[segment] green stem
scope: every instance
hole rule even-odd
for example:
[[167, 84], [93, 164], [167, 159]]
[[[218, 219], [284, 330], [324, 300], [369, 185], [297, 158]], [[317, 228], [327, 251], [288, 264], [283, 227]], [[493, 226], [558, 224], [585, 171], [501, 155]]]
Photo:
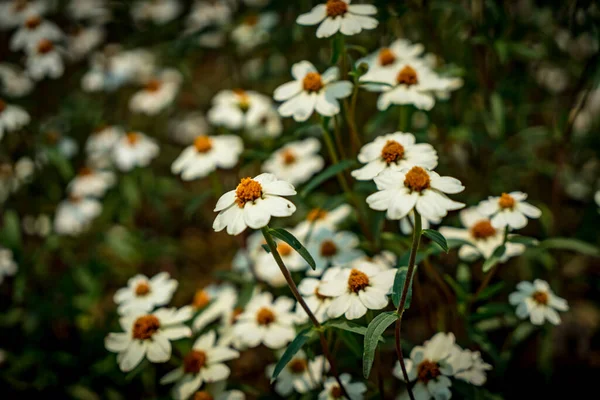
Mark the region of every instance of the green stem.
[[415, 208], [414, 211], [414, 219], [413, 240], [409, 260], [408, 269], [399, 304], [397, 309], [398, 317], [395, 327], [395, 345], [396, 351], [404, 379], [406, 383], [409, 396], [411, 400], [415, 400], [410, 381], [409, 380], [402, 352], [401, 343], [401, 327], [402, 319], [405, 308], [406, 301], [409, 288], [412, 282], [415, 266], [416, 254], [420, 243], [420, 239], [422, 231], [422, 223], [421, 216]]
[[339, 123], [339, 122], [336, 116], [333, 116], [332, 118], [334, 122], [334, 136], [336, 144], [340, 152], [340, 155], [342, 159], [343, 159], [347, 158], [344, 152], [344, 147], [341, 138]]
[[407, 132], [409, 130], [410, 126], [408, 119], [409, 119], [409, 110], [408, 106], [404, 105], [402, 105], [398, 107], [400, 108], [399, 113], [398, 130], [403, 132]]
[[215, 197], [218, 198], [224, 193], [222, 185], [217, 172], [215, 169], [210, 175], [211, 184], [212, 186]]

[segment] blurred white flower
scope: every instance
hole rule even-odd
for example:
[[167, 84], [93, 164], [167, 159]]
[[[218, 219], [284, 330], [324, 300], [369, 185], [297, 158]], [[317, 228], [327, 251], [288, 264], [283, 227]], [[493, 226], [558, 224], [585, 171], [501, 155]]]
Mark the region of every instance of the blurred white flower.
[[238, 136], [230, 135], [210, 136], [202, 135], [195, 138], [194, 144], [184, 149], [180, 156], [173, 162], [171, 170], [173, 174], [181, 174], [181, 178], [186, 181], [201, 178], [207, 176], [218, 168], [227, 169], [233, 168], [237, 163], [244, 147], [242, 139]]
[[71, 196], [80, 197], [102, 197], [106, 191], [114, 185], [115, 181], [114, 173], [107, 171], [97, 170], [87, 167], [82, 167], [79, 171], [76, 177], [71, 181], [67, 187], [67, 190]]
[[479, 352], [461, 348], [455, 344], [448, 359], [448, 363], [452, 366], [454, 377], [465, 381], [473, 385], [480, 386], [484, 385], [487, 379], [486, 371], [493, 369], [491, 365], [484, 362]]
[[291, 196], [296, 194], [294, 187], [290, 183], [278, 179], [272, 174], [264, 173], [252, 178], [243, 178], [237, 187], [221, 196], [216, 205], [214, 211], [219, 212], [213, 224], [213, 229], [218, 232], [226, 228], [229, 235], [238, 235], [248, 227], [255, 229], [259, 229], [267, 225], [272, 217], [289, 217], [297, 210], [294, 204], [281, 196]]
[[11, 51], [28, 50], [31, 48], [35, 48], [42, 39], [48, 40], [51, 42], [56, 42], [62, 40], [64, 35], [57, 25], [50, 21], [45, 20], [41, 17], [37, 15], [29, 15], [20, 27], [11, 38], [10, 45]]
[[234, 313], [234, 309], [238, 299], [237, 289], [230, 284], [225, 283], [220, 285], [212, 284], [196, 292], [193, 301], [193, 307], [200, 312], [194, 320], [192, 324], [194, 331], [199, 331], [215, 321], [219, 320], [221, 325], [231, 322]]
[[[282, 287], [286, 285], [286, 281], [273, 256], [265, 251], [261, 251], [256, 259], [255, 266], [256, 274], [258, 278], [265, 281], [273, 287]], [[304, 259], [291, 246], [284, 242], [276, 240], [277, 244], [277, 250], [288, 270], [293, 271], [303, 271], [309, 266]], [[290, 230], [290, 233], [295, 234], [294, 230]]]
[[193, 144], [196, 138], [201, 135], [206, 134], [209, 130], [209, 126], [205, 119], [203, 114], [199, 112], [193, 112], [182, 116], [180, 116], [171, 120], [169, 124], [169, 131], [175, 142], [184, 145], [189, 145]]
[[388, 219], [396, 220], [406, 217], [414, 208], [425, 218], [433, 221], [438, 220], [446, 216], [448, 211], [461, 209], [465, 205], [447, 198], [446, 193], [453, 194], [462, 192], [464, 187], [459, 180], [451, 177], [443, 177], [432, 171], [419, 167], [413, 167], [409, 169], [404, 169], [400, 171], [387, 170], [374, 178], [376, 184], [379, 191], [367, 197], [366, 201], [372, 210], [385, 211]]
[[101, 203], [94, 199], [90, 198], [80, 198], [72, 197], [64, 200], [57, 207], [54, 219], [54, 230], [57, 234], [74, 236], [78, 235], [87, 229], [93, 220], [101, 213], [102, 207]]
[[136, 167], [145, 167], [157, 156], [160, 150], [158, 145], [155, 140], [140, 132], [129, 132], [121, 137], [117, 142], [113, 148], [113, 159], [117, 167], [122, 171], [126, 172], [131, 170]]
[[248, 15], [242, 22], [242, 23], [232, 30], [231, 34], [232, 40], [236, 45], [240, 52], [249, 52], [258, 46], [267, 42], [270, 37], [270, 31], [276, 26], [279, 21], [279, 16], [274, 12], [269, 12], [257, 15]]
[[234, 90], [224, 90], [219, 92], [212, 100], [212, 106], [207, 115], [210, 123], [217, 126], [223, 126], [229, 129], [235, 130], [242, 129], [251, 129], [259, 126], [261, 121], [272, 107], [272, 102], [268, 97], [254, 91], [246, 91], [239, 89]]
[[85, 147], [89, 163], [97, 168], [107, 168], [111, 163], [111, 156], [113, 147], [124, 134], [123, 130], [119, 127], [115, 126], [101, 126], [89, 135], [86, 142]]
[[199, 31], [206, 29], [208, 31], [197, 35], [197, 41], [199, 45], [203, 47], [214, 48], [221, 47], [224, 43], [226, 39], [224, 28], [231, 23], [233, 10], [231, 3], [227, 0], [213, 0], [209, 1], [203, 0], [196, 0], [191, 9], [186, 21], [186, 28], [183, 35], [188, 35], [195, 34]]
[[182, 366], [168, 373], [160, 379], [160, 383], [165, 384], [177, 382], [172, 391], [174, 398], [178, 400], [186, 400], [196, 393], [205, 382], [215, 382], [225, 380], [229, 377], [230, 373], [229, 367], [225, 365], [225, 362], [239, 357], [239, 352], [230, 348], [218, 345], [216, 342], [216, 335], [214, 331], [210, 331], [196, 339], [190, 352], [184, 357]]
[[13, 258], [13, 254], [11, 250], [0, 246], [0, 284], [2, 284], [5, 276], [12, 276], [16, 274], [18, 267], [16, 263]]
[[319, 154], [321, 145], [317, 138], [308, 138], [301, 141], [297, 141], [288, 143], [276, 151], [263, 163], [262, 170], [273, 174], [279, 178], [287, 181], [294, 185], [298, 185], [305, 182], [316, 173], [323, 169], [325, 163], [323, 158]]
[[27, 215], [23, 218], [22, 223], [23, 231], [28, 235], [34, 235], [42, 237], [48, 236], [52, 228], [52, 224], [51, 220], [49, 216], [45, 214], [41, 214], [36, 217], [31, 215]]
[[68, 56], [72, 59], [77, 61], [82, 59], [90, 53], [94, 49], [100, 45], [104, 41], [106, 34], [104, 28], [95, 26], [77, 29], [75, 30], [67, 36], [67, 44]]
[[517, 317], [524, 319], [529, 318], [532, 324], [537, 325], [542, 325], [546, 320], [555, 325], [560, 324], [561, 319], [557, 311], [567, 311], [569, 307], [566, 300], [555, 295], [546, 281], [536, 279], [533, 283], [525, 281], [520, 282], [517, 286], [517, 290], [509, 295], [509, 303], [514, 306], [517, 306], [516, 311]]
[[339, 70], [336, 66], [328, 68], [323, 75], [319, 74], [313, 64], [308, 61], [302, 61], [292, 66], [292, 75], [295, 80], [284, 84], [275, 89], [273, 96], [275, 100], [284, 102], [278, 108], [279, 113], [286, 118], [291, 116], [298, 122], [306, 121], [315, 111], [321, 115], [332, 116], [340, 113], [340, 105], [338, 99], [348, 97], [352, 91], [352, 83], [348, 81], [339, 81]]
[[[367, 390], [366, 384], [362, 382], [356, 382], [352, 383], [352, 379], [349, 373], [341, 373], [340, 379], [345, 390], [350, 400], [361, 400], [364, 398], [364, 394]], [[343, 399], [344, 397], [342, 389], [338, 385], [336, 378], [330, 377], [324, 382], [324, 390], [319, 393], [318, 400], [336, 400]]]
[[29, 94], [33, 88], [33, 82], [21, 68], [7, 63], [0, 63], [0, 87], [3, 94], [9, 97], [20, 97]]
[[118, 353], [117, 361], [121, 370], [127, 372], [133, 370], [145, 357], [152, 363], [163, 363], [169, 360], [171, 356], [171, 341], [191, 336], [192, 332], [184, 323], [192, 317], [192, 309], [189, 305], [178, 310], [174, 308], [161, 308], [150, 314], [133, 314], [121, 317], [119, 321], [122, 329], [126, 332], [118, 333], [110, 333], [105, 339], [105, 346], [108, 351]]
[[107, 0], [71, 0], [68, 4], [66, 10], [71, 18], [78, 21], [86, 20], [94, 24], [101, 24], [106, 22], [111, 19], [111, 10]]
[[18, 106], [8, 104], [0, 98], [0, 141], [3, 137], [5, 132], [10, 132], [15, 131], [21, 128], [26, 125], [30, 122], [30, 117], [28, 113], [22, 108]]
[[[311, 360], [308, 359], [304, 351], [300, 349], [286, 365], [275, 380], [275, 391], [281, 396], [288, 398], [295, 392], [302, 394], [307, 393], [319, 386], [322, 379], [323, 373], [329, 370], [329, 365], [323, 355], [316, 356]], [[266, 369], [267, 378], [271, 378], [276, 365], [271, 363]]]
[[375, 6], [371, 5], [354, 5], [350, 4], [351, 0], [329, 0], [324, 4], [316, 5], [310, 12], [301, 15], [297, 18], [296, 22], [301, 25], [313, 25], [320, 24], [315, 35], [319, 38], [324, 38], [332, 36], [339, 31], [343, 34], [348, 36], [360, 33], [363, 29], [367, 30], [374, 29], [378, 26], [378, 21], [370, 15], [378, 14]]
[[[309, 277], [303, 279], [298, 286], [298, 289], [304, 300], [311, 311], [321, 324], [329, 319], [327, 312], [329, 306], [333, 300], [333, 297], [323, 295], [318, 289], [325, 283], [337, 277], [342, 268], [338, 267], [332, 267], [327, 269], [320, 279]], [[308, 321], [308, 316], [303, 308], [299, 304], [296, 307], [296, 312], [297, 322], [304, 323]]]
[[139, 0], [134, 2], [131, 8], [131, 15], [135, 22], [145, 22], [150, 21], [158, 25], [163, 25], [177, 18], [182, 10], [182, 6], [179, 0]]
[[350, 320], [360, 318], [366, 314], [368, 310], [379, 310], [387, 306], [389, 301], [388, 294], [392, 288], [396, 271], [396, 269], [382, 270], [372, 264], [363, 262], [353, 264], [353, 268], [342, 269], [337, 275], [330, 280], [323, 282], [319, 287], [319, 292], [323, 295], [334, 298], [327, 309], [327, 313], [330, 318], [337, 318], [343, 315]]
[[249, 138], [256, 140], [267, 138], [274, 138], [280, 136], [283, 130], [283, 126], [279, 114], [275, 108], [272, 106], [264, 110], [262, 117], [258, 121], [256, 125], [248, 127], [246, 131]]
[[27, 18], [31, 16], [42, 16], [47, 11], [48, 5], [48, 0], [30, 0], [26, 1], [22, 0], [14, 0], [10, 1], [7, 1], [0, 3], [0, 29], [9, 29], [14, 28], [24, 23]]
[[543, 64], [538, 67], [535, 73], [536, 80], [539, 84], [553, 93], [561, 93], [566, 89], [569, 83], [569, 75], [565, 69], [553, 65]]
[[171, 279], [167, 272], [162, 272], [155, 275], [151, 278], [141, 274], [137, 274], [128, 280], [127, 286], [116, 291], [113, 298], [118, 307], [118, 313], [121, 315], [127, 315], [136, 312], [150, 312], [156, 307], [164, 306], [169, 303], [178, 286], [178, 282], [174, 279]]
[[62, 50], [58, 49], [53, 42], [47, 39], [41, 39], [36, 45], [32, 47], [28, 53], [26, 61], [26, 69], [29, 76], [35, 80], [40, 80], [46, 77], [53, 79], [56, 79], [62, 76], [64, 72], [64, 65], [61, 54]]
[[312, 270], [308, 271], [308, 275], [321, 275], [329, 266], [346, 266], [351, 262], [361, 257], [365, 254], [358, 249], [359, 239], [357, 235], [349, 231], [345, 231], [335, 232], [327, 228], [320, 228], [318, 231], [314, 231], [310, 237], [306, 245], [308, 251], [312, 255], [316, 265], [316, 270]]
[[525, 201], [527, 198], [527, 194], [520, 192], [512, 192], [508, 193], [504, 193], [499, 197], [494, 197], [490, 196], [488, 199], [481, 202], [478, 207], [479, 212], [491, 218], [491, 223], [494, 228], [498, 229], [502, 229], [506, 227], [510, 229], [523, 229], [527, 224], [527, 218], [538, 219], [541, 215], [541, 210]]
[[165, 69], [156, 76], [147, 81], [144, 88], [133, 95], [130, 100], [129, 105], [130, 109], [134, 112], [143, 113], [147, 115], [155, 115], [161, 112], [173, 102], [179, 90], [182, 79], [181, 75], [177, 70], [171, 69]]
[[256, 264], [259, 256], [265, 251], [261, 245], [266, 244], [266, 242], [261, 231], [257, 231], [249, 234], [245, 242], [245, 247], [240, 248], [236, 253], [232, 261], [232, 269], [238, 273], [245, 275], [246, 278], [251, 278], [251, 274], [250, 270], [251, 264]]
[[343, 204], [332, 210], [328, 210], [321, 208], [314, 208], [309, 211], [303, 221], [302, 221], [296, 226], [295, 231], [299, 239], [305, 239], [310, 232], [316, 232], [324, 228], [328, 229], [332, 231], [336, 230], [342, 221], [344, 221], [352, 212], [352, 207], [346, 204]]
[[205, 384], [203, 388], [193, 394], [192, 400], [245, 400], [246, 398], [245, 394], [239, 390], [226, 390], [227, 383], [226, 379], [218, 382], [213, 383]]
[[296, 333], [293, 325], [295, 317], [292, 311], [294, 303], [290, 298], [282, 296], [274, 300], [271, 293], [266, 292], [255, 295], [247, 305], [243, 313], [238, 316], [237, 321], [233, 327], [235, 336], [246, 346], [252, 348], [262, 344], [271, 349], [281, 349], [294, 339]]
[[416, 166], [420, 166], [429, 169], [433, 169], [437, 166], [438, 158], [437, 153], [431, 144], [421, 143], [417, 144], [414, 135], [410, 133], [398, 132], [378, 136], [375, 140], [363, 146], [358, 155], [358, 159], [361, 163], [366, 164], [362, 168], [352, 171], [351, 175], [358, 180], [370, 180], [382, 172], [388, 169], [393, 170], [399, 170]]

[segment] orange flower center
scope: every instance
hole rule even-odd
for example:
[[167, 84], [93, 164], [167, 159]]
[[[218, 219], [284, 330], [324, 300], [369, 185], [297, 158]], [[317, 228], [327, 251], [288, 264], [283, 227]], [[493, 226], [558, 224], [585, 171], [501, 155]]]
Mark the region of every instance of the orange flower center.
[[414, 167], [406, 174], [405, 178], [404, 185], [412, 191], [421, 192], [426, 189], [430, 188], [430, 179], [429, 175], [423, 168], [419, 167]]
[[307, 370], [308, 366], [307, 360], [298, 358], [295, 358], [289, 362], [288, 367], [292, 373], [297, 374], [303, 373], [303, 372]]
[[295, 163], [296, 159], [296, 157], [292, 151], [288, 149], [287, 149], [282, 152], [283, 163], [286, 165], [290, 165]]
[[337, 385], [336, 385], [331, 388], [330, 393], [332, 397], [337, 399], [342, 397], [343, 393], [342, 389]]
[[320, 74], [316, 72], [310, 72], [305, 75], [303, 82], [303, 90], [310, 92], [317, 92], [321, 90], [324, 86]]
[[434, 362], [427, 360], [423, 360], [419, 365], [417, 369], [417, 376], [418, 380], [426, 384], [431, 380], [436, 378], [441, 375], [440, 369], [438, 364]]
[[149, 92], [156, 92], [161, 88], [162, 84], [162, 83], [160, 80], [156, 79], [152, 79], [148, 81], [145, 86], [145, 90]]
[[25, 22], [25, 25], [27, 29], [32, 30], [36, 29], [41, 23], [42, 21], [40, 17], [36, 16], [31, 16], [33, 17], [29, 17]]
[[313, 221], [320, 220], [324, 219], [327, 215], [327, 211], [319, 208], [315, 208], [310, 211], [307, 215], [306, 219], [309, 221]]
[[356, 269], [352, 269], [349, 276], [348, 281], [348, 286], [351, 292], [357, 293], [369, 286], [369, 280], [368, 276], [364, 273]]
[[401, 144], [396, 141], [392, 140], [388, 140], [383, 148], [381, 152], [381, 156], [383, 159], [388, 164], [394, 163], [402, 159], [404, 155], [404, 148]]
[[249, 26], [254, 26], [258, 24], [259, 19], [258, 15], [254, 14], [253, 15], [249, 15], [244, 19], [244, 23]]
[[128, 145], [134, 146], [138, 143], [141, 137], [140, 134], [139, 134], [135, 132], [130, 132], [126, 134], [127, 142], [130, 144]]
[[154, 334], [160, 327], [160, 322], [156, 316], [152, 315], [145, 315], [140, 317], [135, 321], [132, 332], [132, 337], [135, 339], [146, 340], [151, 338]]
[[338, 250], [336, 244], [331, 240], [327, 240], [323, 241], [320, 248], [320, 252], [323, 257], [331, 257], [337, 254]]
[[510, 209], [514, 208], [515, 202], [514, 198], [510, 195], [506, 193], [502, 193], [502, 194], [498, 202], [501, 209]]
[[214, 400], [213, 396], [211, 394], [206, 391], [198, 391], [200, 392], [196, 392], [193, 397], [193, 400]]
[[238, 107], [244, 112], [248, 111], [250, 107], [250, 100], [248, 94], [242, 89], [234, 89], [233, 92], [237, 95], [238, 99]]
[[541, 305], [547, 305], [549, 300], [549, 295], [545, 292], [539, 291], [535, 291], [532, 295], [533, 300], [537, 303]]
[[147, 282], [141, 282], [136, 286], [135, 290], [135, 294], [139, 297], [147, 295], [149, 292], [150, 294], [151, 289]]
[[87, 167], [83, 167], [79, 170], [78, 175], [81, 176], [88, 176], [93, 175], [93, 171], [91, 168]]
[[476, 239], [486, 239], [495, 235], [497, 230], [492, 226], [490, 221], [486, 219], [479, 221], [472, 226], [470, 230], [472, 236]]
[[383, 66], [391, 65], [392, 64], [396, 61], [396, 57], [392, 51], [388, 48], [384, 48], [380, 50], [379, 55], [379, 63]]
[[211, 150], [212, 148], [212, 142], [211, 138], [205, 135], [201, 135], [197, 137], [196, 137], [194, 141], [194, 145], [198, 153], [205, 153]]
[[258, 324], [261, 325], [267, 326], [274, 322], [275, 322], [276, 318], [274, 313], [270, 309], [266, 307], [262, 307], [257, 314], [257, 315], [256, 319]]
[[206, 307], [209, 303], [211, 299], [208, 293], [204, 290], [197, 290], [195, 294], [193, 300], [193, 305], [196, 309], [200, 309]]
[[262, 197], [262, 187], [260, 183], [248, 177], [249, 178], [243, 178], [239, 184], [236, 189], [236, 202], [240, 208], [244, 207], [247, 202], [253, 202], [258, 199]]
[[417, 73], [411, 66], [407, 65], [398, 73], [397, 78], [397, 83], [400, 84], [404, 84], [408, 86], [418, 84], [418, 80]]
[[328, 0], [326, 4], [326, 12], [328, 17], [335, 18], [339, 16], [342, 16], [348, 12], [348, 4], [340, 0]]
[[6, 102], [4, 102], [1, 98], [0, 100], [0, 113], [4, 111], [5, 110], [7, 106]]
[[293, 250], [291, 246], [286, 243], [282, 243], [284, 242], [277, 244], [277, 250], [280, 255], [285, 257], [291, 254]]
[[235, 323], [240, 315], [243, 313], [243, 309], [239, 307], [235, 307], [233, 311], [231, 317], [231, 323]]
[[38, 43], [37, 49], [39, 54], [44, 54], [48, 53], [52, 51], [54, 47], [53, 43], [50, 40], [46, 39], [41, 39]]
[[206, 365], [207, 361], [206, 353], [202, 351], [193, 350], [185, 356], [183, 362], [184, 369], [185, 373], [196, 374]]

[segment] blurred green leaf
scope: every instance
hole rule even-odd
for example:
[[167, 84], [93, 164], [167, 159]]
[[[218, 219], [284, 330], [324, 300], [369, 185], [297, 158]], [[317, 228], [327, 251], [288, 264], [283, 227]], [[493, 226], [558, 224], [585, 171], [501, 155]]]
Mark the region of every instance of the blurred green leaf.
[[506, 246], [503, 244], [496, 248], [491, 256], [483, 263], [482, 270], [485, 274], [487, 272], [495, 266], [500, 260], [506, 249]]
[[[393, 303], [396, 308], [399, 306], [401, 298], [404, 285], [407, 278], [408, 267], [401, 267], [397, 269], [394, 280], [393, 287], [392, 295]], [[408, 290], [405, 302], [404, 309], [409, 309], [412, 299], [412, 276], [410, 284], [409, 282]], [[416, 271], [416, 266], [413, 274], [413, 278]]]
[[8, 247], [15, 248], [20, 247], [21, 243], [21, 233], [20, 220], [18, 214], [13, 210], [6, 210], [3, 215], [3, 227], [2, 231], [3, 245]]
[[285, 366], [291, 361], [293, 357], [304, 345], [307, 342], [311, 335], [315, 334], [316, 332], [312, 330], [312, 327], [305, 329], [301, 331], [289, 345], [277, 363], [273, 371], [271, 379], [273, 381], [277, 378]]
[[568, 250], [580, 253], [586, 255], [597, 257], [600, 256], [600, 250], [598, 247], [583, 241], [577, 239], [567, 238], [562, 238], [553, 238], [547, 239], [541, 242], [540, 247], [548, 249], [553, 249]]

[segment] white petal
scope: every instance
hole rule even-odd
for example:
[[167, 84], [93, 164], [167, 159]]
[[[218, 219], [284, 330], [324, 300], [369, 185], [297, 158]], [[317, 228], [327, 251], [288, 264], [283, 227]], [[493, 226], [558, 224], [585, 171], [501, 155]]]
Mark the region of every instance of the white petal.
[[365, 315], [367, 311], [367, 309], [361, 301], [357, 295], [351, 295], [350, 297], [348, 309], [346, 310], [345, 315], [346, 318], [351, 320], [353, 319], [357, 319]]
[[324, 38], [329, 37], [339, 31], [341, 24], [342, 18], [338, 17], [339, 18], [332, 18], [328, 17], [322, 22], [317, 30], [316, 35], [319, 38]]
[[289, 99], [297, 95], [303, 90], [301, 81], [294, 81], [288, 82], [276, 88], [274, 92], [273, 97], [276, 101], [284, 101]]
[[125, 352], [120, 354], [119, 366], [123, 372], [128, 372], [135, 368], [141, 361], [144, 357], [145, 353], [145, 348], [141, 341], [137, 340], [133, 340], [130, 345]]
[[147, 353], [147, 357], [149, 361], [156, 363], [160, 363], [168, 361], [171, 356], [171, 345], [169, 341], [165, 336], [160, 333], [158, 333], [152, 336], [152, 342], [148, 344]]
[[325, 19], [327, 15], [326, 10], [326, 5], [321, 4], [316, 6], [308, 13], [302, 14], [296, 19], [296, 22], [301, 25], [314, 25]]
[[294, 64], [292, 67], [292, 75], [296, 81], [302, 81], [308, 73], [313, 72], [318, 72], [314, 66], [311, 62], [305, 60]]

